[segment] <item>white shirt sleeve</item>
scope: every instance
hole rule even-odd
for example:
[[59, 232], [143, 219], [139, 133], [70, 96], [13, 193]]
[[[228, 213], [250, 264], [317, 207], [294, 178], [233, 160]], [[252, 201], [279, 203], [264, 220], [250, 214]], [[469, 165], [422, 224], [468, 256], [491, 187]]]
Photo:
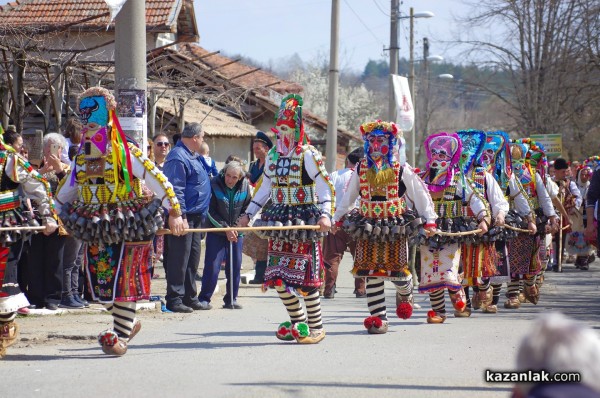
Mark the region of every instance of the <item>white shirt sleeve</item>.
[[304, 166], [308, 174], [313, 181], [315, 181], [316, 187], [316, 192], [318, 199], [318, 204], [323, 214], [331, 214], [334, 189], [331, 181], [328, 177], [328, 175], [324, 167], [320, 167], [318, 166], [311, 150], [309, 149], [304, 152]]
[[537, 173], [535, 174], [536, 182], [536, 186], [538, 201], [543, 210], [544, 214], [548, 217], [552, 217], [556, 215], [551, 199], [540, 175]]
[[519, 215], [524, 216], [530, 215], [532, 212], [528, 199], [525, 195], [524, 191], [521, 186], [519, 181], [516, 179], [514, 174], [512, 174], [509, 183], [509, 189], [511, 193], [511, 197], [514, 201], [515, 209]]
[[[464, 188], [465, 197], [477, 219], [480, 220], [485, 216], [489, 215], [487, 209], [488, 207], [486, 202], [480, 198], [480, 196], [475, 193], [470, 185], [466, 184]], [[463, 188], [461, 179], [459, 179], [457, 186], [457, 192], [462, 192]]]
[[268, 156], [265, 161], [264, 170], [262, 177], [262, 182], [258, 190], [255, 192], [251, 202], [247, 208], [246, 213], [250, 215], [250, 219], [251, 218], [258, 213], [268, 200], [271, 194], [271, 184], [272, 184], [270, 172], [269, 173], [270, 165], [270, 159]]
[[576, 209], [580, 209], [583, 203], [583, 199], [580, 191], [577, 185], [574, 181], [570, 181], [569, 184], [569, 189], [572, 195], [574, 195], [576, 199], [575, 200], [575, 205]]
[[333, 217], [333, 221], [335, 222], [339, 221], [342, 217], [355, 207], [355, 202], [359, 195], [360, 191], [360, 187], [358, 174], [356, 171], [352, 173], [345, 192], [342, 198], [340, 203], [336, 203], [336, 209], [335, 213]]
[[402, 181], [406, 187], [407, 200], [413, 203], [419, 216], [425, 218], [427, 223], [434, 223], [439, 216], [435, 213], [433, 201], [426, 186], [419, 176], [414, 171], [407, 163], [403, 167]]
[[487, 198], [491, 207], [493, 216], [494, 218], [497, 217], [500, 212], [503, 212], [505, 216], [509, 210], [509, 204], [505, 197], [501, 187], [491, 174], [485, 172], [485, 179], [487, 194]]

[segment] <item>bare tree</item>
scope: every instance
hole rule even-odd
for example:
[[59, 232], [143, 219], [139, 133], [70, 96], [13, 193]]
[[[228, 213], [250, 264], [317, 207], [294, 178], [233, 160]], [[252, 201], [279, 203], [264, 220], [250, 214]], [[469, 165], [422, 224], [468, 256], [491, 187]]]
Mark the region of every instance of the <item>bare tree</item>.
[[482, 79], [482, 75], [470, 76], [466, 83], [489, 92], [508, 106], [507, 116], [514, 119], [515, 128], [524, 135], [539, 133], [563, 133], [567, 152], [572, 156], [578, 156], [582, 149], [577, 143], [583, 142], [600, 120], [598, 65], [598, 21], [600, 17], [600, 8], [596, 0], [485, 0], [470, 3], [472, 8], [471, 16], [461, 19], [464, 26], [478, 32], [478, 38], [470, 37], [458, 40], [469, 47], [467, 54], [485, 62], [479, 62], [497, 72]]

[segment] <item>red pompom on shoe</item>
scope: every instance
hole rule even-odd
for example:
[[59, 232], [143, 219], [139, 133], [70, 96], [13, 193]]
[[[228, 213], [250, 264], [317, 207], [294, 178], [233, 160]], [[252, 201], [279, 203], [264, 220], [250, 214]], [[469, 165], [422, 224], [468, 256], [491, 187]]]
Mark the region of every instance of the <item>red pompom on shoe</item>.
[[456, 309], [460, 311], [464, 310], [464, 309], [466, 305], [463, 301], [457, 301], [455, 305]]
[[409, 302], [401, 302], [397, 307], [396, 312], [397, 316], [402, 319], [407, 319], [411, 317], [413, 312], [413, 308]]
[[364, 319], [364, 325], [366, 329], [370, 329], [371, 327], [380, 328], [383, 324], [383, 322], [379, 317], [375, 316], [371, 316]]
[[274, 284], [274, 285], [279, 287], [283, 285], [283, 283], [282, 279], [277, 279]]
[[432, 310], [431, 310], [427, 312], [427, 316], [428, 318], [432, 318], [432, 317], [436, 316], [436, 312]]

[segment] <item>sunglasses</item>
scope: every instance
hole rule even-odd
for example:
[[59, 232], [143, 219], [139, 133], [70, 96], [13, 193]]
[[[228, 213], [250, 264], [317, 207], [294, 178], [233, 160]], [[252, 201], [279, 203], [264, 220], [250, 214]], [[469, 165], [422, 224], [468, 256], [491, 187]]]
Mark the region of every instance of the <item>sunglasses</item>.
[[156, 142], [155, 145], [161, 147], [168, 147], [170, 144], [167, 142]]

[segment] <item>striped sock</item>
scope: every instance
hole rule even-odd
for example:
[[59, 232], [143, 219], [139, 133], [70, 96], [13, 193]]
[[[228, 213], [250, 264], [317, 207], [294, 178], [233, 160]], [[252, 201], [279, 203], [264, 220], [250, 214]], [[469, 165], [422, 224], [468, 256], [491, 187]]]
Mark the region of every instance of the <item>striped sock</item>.
[[499, 302], [502, 285], [501, 283], [499, 284], [492, 283], [493, 294], [492, 305], [497, 305]]
[[17, 312], [11, 312], [7, 313], [0, 313], [0, 324], [3, 324], [11, 322], [16, 318], [17, 314]]
[[386, 307], [385, 302], [384, 281], [378, 278], [367, 278], [366, 284], [367, 302], [370, 313], [373, 316], [377, 316], [383, 320], [387, 320]]
[[439, 289], [429, 293], [430, 302], [432, 307], [433, 311], [441, 315], [445, 315], [446, 312], [445, 307], [445, 299], [444, 295], [445, 293], [445, 289]]
[[307, 295], [304, 299], [308, 320], [308, 324], [310, 329], [322, 329], [323, 327], [321, 313], [321, 307], [319, 291], [318, 289], [314, 289], [312, 292]]
[[511, 280], [508, 284], [508, 290], [507, 294], [508, 298], [517, 297], [519, 293], [520, 289], [520, 280]]
[[292, 323], [293, 324], [306, 321], [306, 316], [298, 298], [298, 297], [288, 292], [285, 287], [277, 286], [276, 290], [287, 311], [289, 316]]
[[114, 324], [114, 329], [120, 337], [129, 338], [134, 324], [136, 320], [135, 314], [136, 314], [136, 302], [115, 302], [113, 305], [112, 313]]

